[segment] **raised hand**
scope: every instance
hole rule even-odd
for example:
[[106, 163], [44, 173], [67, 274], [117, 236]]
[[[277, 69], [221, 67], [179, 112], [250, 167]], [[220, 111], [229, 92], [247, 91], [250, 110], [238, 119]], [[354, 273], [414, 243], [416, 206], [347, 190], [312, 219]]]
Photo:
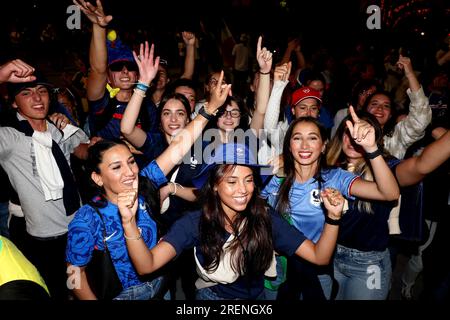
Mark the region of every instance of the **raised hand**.
[[404, 71], [406, 76], [413, 74], [414, 74], [412, 64], [410, 58], [400, 55], [399, 58], [399, 59], [396, 64], [399, 69]]
[[325, 189], [321, 191], [321, 198], [327, 211], [327, 215], [332, 219], [336, 220], [341, 218], [344, 204], [344, 198], [340, 192], [336, 189], [332, 188], [325, 188]]
[[272, 53], [264, 47], [265, 48], [261, 48], [262, 43], [262, 39], [261, 35], [258, 39], [257, 46], [257, 50], [256, 55], [260, 70], [261, 73], [267, 73], [271, 71], [272, 63]]
[[29, 82], [36, 80], [36, 78], [33, 74], [35, 69], [31, 66], [19, 59], [15, 59], [0, 66], [0, 84], [4, 82], [18, 83]]
[[182, 37], [184, 42], [186, 46], [191, 45], [195, 45], [196, 38], [194, 33], [186, 31], [183, 31], [182, 33]]
[[221, 107], [224, 103], [228, 95], [231, 95], [231, 84], [218, 85], [220, 84], [222, 83], [224, 77], [224, 73], [222, 69], [219, 77], [218, 84], [217, 86], [214, 87], [211, 92], [210, 99], [205, 107], [207, 113], [212, 114], [216, 114], [217, 111], [219, 107]]
[[290, 41], [289, 41], [287, 46], [289, 51], [297, 50], [301, 50], [300, 41], [298, 38], [296, 38], [294, 39]]
[[354, 110], [353, 106], [349, 106], [349, 112], [352, 118], [353, 122], [348, 120], [345, 122], [348, 128], [351, 136], [357, 144], [363, 147], [366, 152], [372, 152], [377, 150], [375, 135], [375, 130], [372, 125], [370, 125], [367, 121], [359, 119]]
[[93, 24], [97, 24], [102, 27], [106, 27], [113, 18], [111, 15], [106, 16], [104, 12], [102, 4], [100, 0], [96, 0], [96, 4], [97, 6], [92, 5], [91, 3], [83, 0], [73, 0], [73, 3], [79, 7], [80, 9]]
[[287, 63], [285, 63], [279, 66], [275, 67], [274, 76], [274, 81], [284, 81], [282, 82], [288, 81], [291, 70], [292, 64], [290, 61]]
[[136, 214], [138, 205], [138, 176], [137, 176], [133, 183], [132, 189], [122, 191], [118, 195], [117, 205], [122, 219], [122, 225], [131, 222], [134, 218]]
[[139, 69], [139, 82], [149, 85], [154, 78], [155, 78], [158, 71], [159, 64], [160, 58], [159, 56], [154, 59], [154, 44], [152, 44], [149, 51], [149, 45], [147, 41], [145, 41], [145, 45], [141, 43], [140, 45], [139, 56], [133, 51], [133, 55]]

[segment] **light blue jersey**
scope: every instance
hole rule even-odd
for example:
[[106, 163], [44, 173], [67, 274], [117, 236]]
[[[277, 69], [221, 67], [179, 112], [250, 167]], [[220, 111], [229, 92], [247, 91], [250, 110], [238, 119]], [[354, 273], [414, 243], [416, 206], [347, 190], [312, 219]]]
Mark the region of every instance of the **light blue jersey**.
[[[320, 199], [319, 183], [314, 177], [304, 183], [294, 182], [291, 188], [289, 197], [290, 209], [289, 213], [294, 226], [304, 234], [308, 238], [315, 243], [318, 241], [322, 232], [325, 219], [325, 214]], [[327, 169], [322, 171], [322, 189], [329, 187], [339, 190], [345, 198], [354, 199], [349, 195], [352, 183], [359, 177], [349, 172], [336, 167], [332, 169]], [[275, 208], [279, 189], [284, 178], [274, 176], [264, 189], [261, 194], [271, 206]]]

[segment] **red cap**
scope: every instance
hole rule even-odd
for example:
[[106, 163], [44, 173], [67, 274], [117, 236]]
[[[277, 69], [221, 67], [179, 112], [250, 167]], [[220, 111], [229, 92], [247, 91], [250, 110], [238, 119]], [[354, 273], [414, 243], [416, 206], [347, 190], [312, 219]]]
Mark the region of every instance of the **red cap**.
[[303, 100], [309, 98], [313, 98], [317, 99], [321, 104], [322, 102], [320, 92], [312, 88], [308, 87], [303, 87], [301, 88], [296, 90], [292, 95], [292, 106], [296, 105]]

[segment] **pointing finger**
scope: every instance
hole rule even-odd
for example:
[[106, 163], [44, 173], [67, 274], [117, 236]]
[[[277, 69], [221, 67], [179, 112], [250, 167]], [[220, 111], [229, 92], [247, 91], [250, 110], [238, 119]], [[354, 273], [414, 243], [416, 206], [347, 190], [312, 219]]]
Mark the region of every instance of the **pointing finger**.
[[359, 121], [359, 120], [358, 116], [357, 116], [355, 111], [353, 107], [353, 106], [350, 105], [349, 108], [349, 112], [351, 116], [354, 123], [358, 123]]

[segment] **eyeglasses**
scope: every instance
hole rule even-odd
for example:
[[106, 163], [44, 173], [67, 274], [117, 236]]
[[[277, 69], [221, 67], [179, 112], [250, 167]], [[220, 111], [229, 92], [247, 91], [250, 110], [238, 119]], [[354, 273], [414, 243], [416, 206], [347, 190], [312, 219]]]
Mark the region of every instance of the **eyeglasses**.
[[109, 66], [109, 69], [114, 72], [120, 72], [125, 67], [130, 72], [136, 72], [138, 71], [138, 67], [136, 63], [128, 61], [119, 61], [114, 63]]
[[223, 111], [219, 111], [217, 115], [219, 116], [217, 117], [227, 117], [228, 115], [228, 114], [233, 118], [239, 118], [241, 116], [241, 112], [238, 110], [229, 110], [231, 111], [225, 110], [221, 110]]

